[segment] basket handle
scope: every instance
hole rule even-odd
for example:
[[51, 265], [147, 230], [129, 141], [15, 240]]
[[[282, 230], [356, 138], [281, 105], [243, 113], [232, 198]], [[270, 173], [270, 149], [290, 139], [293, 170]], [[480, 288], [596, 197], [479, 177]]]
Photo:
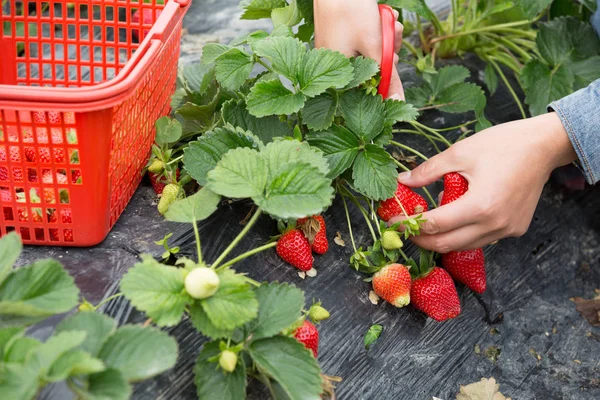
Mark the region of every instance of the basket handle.
[[393, 11], [393, 8], [388, 5], [382, 4], [379, 7], [382, 29], [382, 53], [380, 70], [381, 68], [381, 79], [378, 89], [378, 93], [385, 99], [388, 97], [392, 74], [394, 66], [395, 26], [396, 18]]

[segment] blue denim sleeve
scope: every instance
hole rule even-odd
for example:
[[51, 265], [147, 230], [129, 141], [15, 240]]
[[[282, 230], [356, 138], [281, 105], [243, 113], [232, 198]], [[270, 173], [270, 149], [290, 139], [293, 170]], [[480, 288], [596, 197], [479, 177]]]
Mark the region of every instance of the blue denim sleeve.
[[584, 172], [586, 179], [590, 184], [594, 184], [600, 180], [600, 78], [592, 83], [587, 87], [550, 104], [548, 109], [555, 110], [567, 132], [579, 159], [579, 167]]

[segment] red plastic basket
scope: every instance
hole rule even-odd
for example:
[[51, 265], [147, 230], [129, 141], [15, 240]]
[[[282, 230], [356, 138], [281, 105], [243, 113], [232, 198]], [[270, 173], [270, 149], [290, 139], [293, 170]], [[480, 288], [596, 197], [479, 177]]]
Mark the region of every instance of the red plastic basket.
[[0, 236], [14, 230], [20, 233], [25, 244], [80, 246], [92, 246], [103, 240], [119, 217], [139, 184], [154, 136], [154, 120], [170, 112], [170, 96], [175, 88], [182, 20], [191, 0], [170, 0], [164, 4], [159, 0], [9, 0], [3, 2], [0, 26]]

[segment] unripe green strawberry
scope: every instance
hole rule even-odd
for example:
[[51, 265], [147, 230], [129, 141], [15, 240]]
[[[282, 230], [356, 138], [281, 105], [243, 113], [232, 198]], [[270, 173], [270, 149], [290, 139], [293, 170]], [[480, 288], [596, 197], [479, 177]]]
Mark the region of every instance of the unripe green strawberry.
[[308, 314], [310, 319], [315, 322], [319, 322], [327, 319], [330, 317], [330, 313], [323, 307], [318, 304], [314, 304], [309, 310], [309, 314]]
[[237, 354], [230, 350], [224, 350], [221, 354], [219, 358], [219, 364], [222, 369], [227, 372], [231, 373], [235, 371], [238, 359]]
[[389, 250], [395, 250], [399, 249], [403, 247], [403, 243], [398, 233], [391, 231], [385, 231], [382, 236], [381, 242], [384, 249]]
[[186, 292], [193, 298], [198, 299], [204, 299], [210, 297], [216, 293], [219, 287], [220, 281], [219, 277], [214, 270], [206, 267], [198, 267], [189, 272], [185, 279], [184, 283]]
[[155, 174], [160, 174], [163, 172], [165, 165], [163, 161], [157, 159], [156, 158], [148, 168], [148, 171]]
[[410, 273], [404, 265], [400, 264], [391, 264], [386, 266], [376, 273], [374, 275], [372, 281], [373, 289], [376, 294], [383, 299], [396, 307], [404, 307], [410, 303], [411, 279]]
[[94, 305], [90, 303], [86, 300], [84, 300], [80, 306], [78, 308], [79, 311], [82, 312], [95, 311], [95, 309]]
[[164, 215], [168, 210], [170, 205], [174, 202], [181, 197], [181, 192], [180, 194], [181, 189], [178, 185], [174, 184], [168, 184], [164, 189], [160, 200], [158, 206], [158, 210], [161, 215]]

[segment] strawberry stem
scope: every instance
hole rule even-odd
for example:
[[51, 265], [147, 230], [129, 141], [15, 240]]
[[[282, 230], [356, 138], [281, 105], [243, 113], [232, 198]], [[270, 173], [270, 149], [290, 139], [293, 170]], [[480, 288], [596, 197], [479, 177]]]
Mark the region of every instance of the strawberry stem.
[[417, 135], [422, 136], [428, 140], [434, 147], [438, 153], [442, 153], [436, 142], [437, 141], [444, 143], [437, 137], [428, 134], [422, 131], [406, 129], [400, 129], [398, 130], [394, 130], [393, 133], [405, 133]]
[[[348, 227], [352, 245], [355, 253], [358, 251], [355, 242], [352, 229], [350, 217], [345, 197], [340, 193], [341, 198], [342, 198], [346, 216], [347, 220]], [[338, 192], [339, 190], [339, 185], [338, 187]]]
[[94, 311], [101, 307], [103, 305], [116, 298], [123, 296], [123, 294], [121, 293], [117, 293], [101, 301], [101, 302], [94, 306]]
[[198, 258], [198, 262], [200, 265], [203, 261], [202, 258], [201, 245], [199, 232], [197, 224], [197, 223], [194, 219], [193, 224], [193, 226], [196, 243], [197, 252]]
[[180, 156], [172, 160], [167, 163], [166, 164], [166, 165], [170, 165], [176, 163], [180, 161], [184, 158], [183, 154], [182, 156]]
[[230, 266], [235, 264], [244, 259], [248, 257], [266, 250], [272, 248], [276, 246], [278, 242], [276, 241], [251, 250], [240, 255], [230, 260], [215, 270], [219, 271]]
[[487, 60], [493, 67], [497, 72], [508, 89], [515, 101], [522, 115], [523, 119], [527, 118], [525, 111], [521, 102], [518, 96], [508, 81], [505, 75], [500, 67], [494, 59], [488, 58]]
[[[364, 208], [356, 198], [346, 187], [342, 186], [339, 188], [343, 189], [349, 199], [356, 205], [366, 221], [371, 234], [374, 241], [377, 241], [377, 237], [374, 230], [370, 219], [367, 212]], [[340, 193], [342, 196], [344, 195]]]
[[219, 265], [225, 258], [236, 246], [248, 232], [256, 222], [262, 213], [262, 209], [258, 208], [250, 220], [239, 234], [223, 252], [212, 265], [212, 269], [216, 269]]
[[[436, 202], [433, 198], [431, 194], [426, 187], [422, 187], [422, 189], [425, 194], [431, 203], [433, 204], [434, 208], [437, 208], [438, 206]], [[394, 161], [399, 167], [405, 171], [410, 171], [410, 169], [401, 163], [397, 160], [394, 159]]]
[[429, 132], [440, 139], [441, 141], [449, 147], [452, 145], [449, 141], [436, 130], [432, 128], [426, 126], [416, 121], [413, 121], [409, 123], [418, 130], [424, 130]]
[[421, 153], [415, 149], [411, 147], [400, 143], [395, 141], [390, 141], [390, 144], [394, 145], [401, 148], [411, 152], [426, 161], [429, 159], [429, 158]]

